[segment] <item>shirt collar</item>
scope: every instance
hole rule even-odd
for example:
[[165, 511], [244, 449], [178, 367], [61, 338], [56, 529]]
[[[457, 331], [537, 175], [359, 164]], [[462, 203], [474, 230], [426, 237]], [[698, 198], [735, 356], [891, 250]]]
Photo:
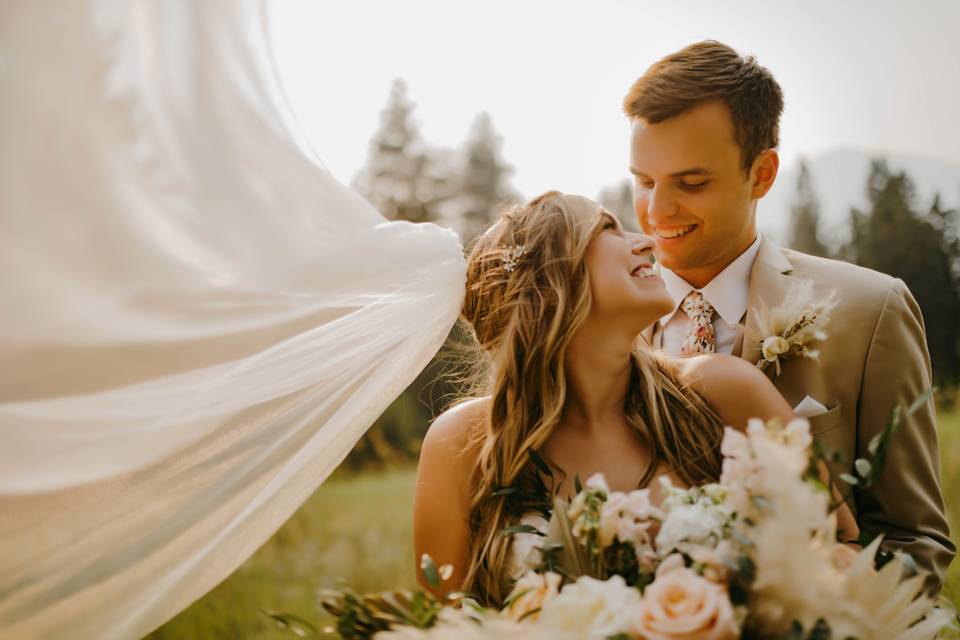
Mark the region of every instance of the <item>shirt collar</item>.
[[[755, 241], [720, 273], [700, 290], [703, 296], [714, 308], [728, 326], [737, 327], [748, 306], [750, 276], [753, 264], [759, 251], [761, 237], [758, 233]], [[676, 313], [680, 305], [689, 293], [695, 288], [668, 268], [660, 267], [660, 274], [675, 304], [674, 308], [659, 320], [665, 326]]]

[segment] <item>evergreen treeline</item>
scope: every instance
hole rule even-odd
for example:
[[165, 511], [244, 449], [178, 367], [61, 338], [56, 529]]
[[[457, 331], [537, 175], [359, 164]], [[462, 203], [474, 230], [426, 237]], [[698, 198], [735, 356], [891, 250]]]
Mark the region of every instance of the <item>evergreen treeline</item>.
[[806, 163], [801, 163], [797, 186], [797, 195], [791, 210], [789, 246], [805, 253], [844, 260], [892, 275], [904, 281], [916, 299], [923, 314], [935, 384], [944, 389], [943, 398], [949, 398], [960, 381], [960, 236], [960, 218], [958, 212], [944, 209], [938, 196], [927, 211], [916, 207], [913, 182], [905, 172], [892, 172], [886, 162], [876, 159], [871, 165], [866, 190], [868, 206], [863, 210], [853, 209], [850, 215], [850, 239], [830, 251], [819, 231], [819, 207]]
[[[915, 207], [913, 186], [907, 174], [891, 172], [885, 161], [873, 161], [867, 185], [868, 208], [850, 211], [851, 236], [848, 242], [832, 246], [820, 233], [820, 207], [808, 167], [801, 161], [789, 228], [788, 246], [809, 254], [845, 260], [901, 278], [915, 296], [923, 312], [936, 385], [949, 390], [960, 385], [960, 215], [942, 207], [938, 197], [928, 211], [920, 211]], [[431, 147], [420, 137], [405, 83], [395, 80], [366, 164], [353, 184], [389, 219], [437, 222], [458, 231], [466, 244], [489, 225], [503, 205], [521, 199], [509, 182], [512, 169], [501, 157], [502, 142], [488, 114], [480, 113], [462, 146], [456, 150]], [[416, 459], [422, 438], [431, 420], [459, 393], [447, 376], [457, 360], [457, 347], [447, 347], [383, 414], [346, 459], [345, 466], [354, 469], [375, 465], [408, 463]], [[620, 218], [626, 228], [637, 230], [629, 179], [601, 191], [598, 202]], [[447, 343], [463, 343], [462, 335]]]
[[388, 102], [381, 115], [381, 124], [372, 141], [366, 165], [356, 177], [353, 186], [369, 200], [387, 218], [423, 222], [437, 222], [455, 229], [466, 242], [493, 222], [500, 207], [519, 198], [508, 181], [513, 169], [501, 158], [500, 148], [502, 143], [488, 114], [480, 113], [461, 148], [452, 150], [429, 146], [421, 137], [413, 114], [415, 105], [408, 99], [406, 83], [397, 79], [392, 87]]

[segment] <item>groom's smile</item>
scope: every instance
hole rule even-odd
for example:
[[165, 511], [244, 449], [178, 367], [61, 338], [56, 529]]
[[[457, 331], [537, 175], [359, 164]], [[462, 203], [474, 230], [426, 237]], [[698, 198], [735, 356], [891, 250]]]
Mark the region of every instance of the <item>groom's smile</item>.
[[698, 225], [693, 224], [675, 227], [665, 226], [650, 226], [657, 239], [665, 242], [682, 238], [690, 234]]

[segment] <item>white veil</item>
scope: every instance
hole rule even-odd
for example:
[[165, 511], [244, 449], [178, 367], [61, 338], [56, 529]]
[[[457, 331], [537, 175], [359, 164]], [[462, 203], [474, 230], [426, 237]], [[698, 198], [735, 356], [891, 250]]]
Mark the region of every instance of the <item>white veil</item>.
[[269, 55], [264, 6], [254, 0], [65, 0], [58, 2], [7, 0], [0, 5], [0, 547], [0, 638], [134, 638], [153, 630], [222, 580], [267, 539], [323, 481], [371, 424], [439, 349], [463, 303], [464, 261], [458, 236], [436, 226], [385, 221], [367, 202], [331, 178], [293, 126]]

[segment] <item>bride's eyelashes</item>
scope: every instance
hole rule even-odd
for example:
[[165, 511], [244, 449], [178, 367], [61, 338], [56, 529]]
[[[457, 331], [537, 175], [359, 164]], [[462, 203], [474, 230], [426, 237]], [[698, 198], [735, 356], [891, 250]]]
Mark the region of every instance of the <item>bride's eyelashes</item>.
[[608, 214], [603, 214], [604, 221], [601, 227], [601, 231], [611, 230], [621, 232], [621, 228], [619, 222], [610, 215]]

